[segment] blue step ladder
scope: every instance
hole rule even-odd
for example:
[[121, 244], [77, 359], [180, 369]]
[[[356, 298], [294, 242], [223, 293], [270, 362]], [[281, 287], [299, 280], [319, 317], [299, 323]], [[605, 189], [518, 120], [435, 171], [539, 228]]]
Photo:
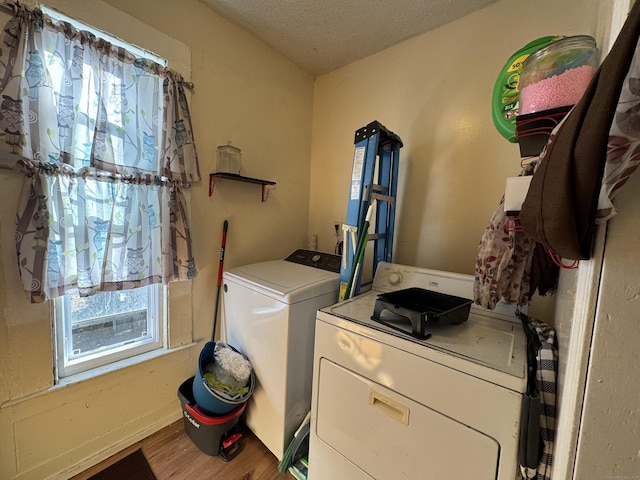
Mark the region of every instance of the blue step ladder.
[[[399, 152], [403, 144], [401, 138], [375, 120], [355, 132], [355, 148], [346, 220], [342, 227], [343, 231], [343, 255], [340, 276], [340, 288], [339, 297], [340, 301], [359, 295], [362, 279], [362, 267], [366, 245], [370, 242], [374, 242], [373, 259], [373, 274], [380, 261], [392, 262], [395, 213], [395, 202], [397, 186]], [[368, 231], [371, 226], [373, 232]]]

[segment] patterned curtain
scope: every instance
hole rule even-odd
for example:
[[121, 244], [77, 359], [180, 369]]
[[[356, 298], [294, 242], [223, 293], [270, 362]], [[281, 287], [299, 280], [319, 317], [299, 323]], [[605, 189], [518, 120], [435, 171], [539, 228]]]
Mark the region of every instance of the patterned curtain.
[[16, 5], [14, 15], [5, 27], [0, 65], [0, 133], [11, 151], [21, 157], [18, 166], [25, 176], [16, 219], [16, 247], [21, 280], [33, 303], [70, 293], [88, 296], [100, 291], [129, 289], [155, 283], [189, 279], [196, 275], [183, 190], [200, 177], [183, 79], [179, 74], [157, 63], [136, 57], [126, 50], [66, 23], [53, 20], [38, 10]]

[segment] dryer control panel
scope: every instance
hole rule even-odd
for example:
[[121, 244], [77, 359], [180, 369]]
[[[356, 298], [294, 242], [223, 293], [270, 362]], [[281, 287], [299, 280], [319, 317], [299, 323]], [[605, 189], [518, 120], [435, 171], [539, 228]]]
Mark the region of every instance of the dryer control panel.
[[314, 250], [298, 249], [286, 258], [285, 261], [289, 261], [295, 263], [311, 267], [317, 268], [336, 273], [340, 272], [341, 257], [338, 255], [315, 251]]

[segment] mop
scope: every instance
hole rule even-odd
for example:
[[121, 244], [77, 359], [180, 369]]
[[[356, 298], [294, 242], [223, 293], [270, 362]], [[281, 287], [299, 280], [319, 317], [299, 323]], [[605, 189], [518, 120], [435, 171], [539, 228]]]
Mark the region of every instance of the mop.
[[215, 343], [215, 335], [217, 323], [219, 302], [221, 286], [222, 282], [223, 270], [224, 259], [226, 244], [226, 240], [228, 228], [228, 222], [229, 221], [225, 220], [223, 226], [222, 238], [221, 243], [220, 253], [218, 274], [217, 281], [217, 287], [214, 310], [213, 327], [211, 341]]
[[364, 256], [367, 242], [368, 242], [368, 229], [369, 229], [372, 212], [373, 202], [368, 207], [365, 219], [358, 241], [355, 255], [353, 260], [353, 264], [350, 279], [347, 286], [344, 300], [355, 296], [356, 291], [361, 268], [364, 260]]

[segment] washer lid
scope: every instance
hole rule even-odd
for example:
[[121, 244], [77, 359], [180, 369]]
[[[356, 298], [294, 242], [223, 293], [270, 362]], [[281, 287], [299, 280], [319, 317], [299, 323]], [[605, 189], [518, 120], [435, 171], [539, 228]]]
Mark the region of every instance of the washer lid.
[[289, 304], [295, 303], [330, 293], [337, 292], [339, 287], [339, 274], [316, 268], [302, 265], [282, 260], [275, 260], [233, 268], [223, 273], [223, 278], [225, 282], [237, 283], [245, 287]]

